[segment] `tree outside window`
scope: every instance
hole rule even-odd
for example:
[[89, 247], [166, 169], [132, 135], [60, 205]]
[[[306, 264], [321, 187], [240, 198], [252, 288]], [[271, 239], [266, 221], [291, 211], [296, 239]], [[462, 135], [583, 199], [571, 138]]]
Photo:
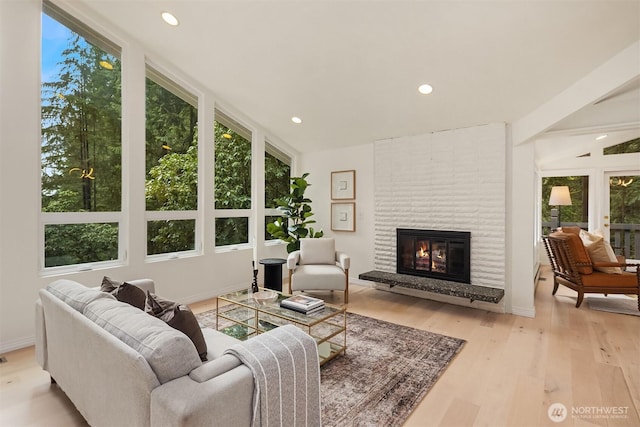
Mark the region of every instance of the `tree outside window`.
[[[195, 250], [195, 231], [196, 227], [198, 166], [197, 127], [198, 110], [196, 97], [151, 67], [147, 66], [146, 91], [146, 183], [145, 190], [147, 211], [155, 212], [154, 219], [147, 222], [147, 255]], [[183, 219], [175, 218], [175, 212], [192, 211], [191, 218]]]
[[216, 211], [215, 228], [216, 246], [224, 246], [245, 243], [249, 243], [249, 212], [243, 212], [251, 209], [251, 158], [252, 138], [251, 133], [247, 128], [216, 109], [214, 130], [215, 138], [215, 207]]
[[[49, 3], [44, 3], [42, 21], [42, 68], [41, 115], [42, 119], [41, 158], [42, 217], [44, 224], [44, 266], [48, 267], [114, 260], [118, 258], [118, 234], [119, 226], [117, 215], [121, 208], [121, 75], [120, 50], [108, 41], [100, 38]], [[88, 212], [108, 212], [113, 221], [95, 222], [88, 216]], [[51, 213], [64, 213], [64, 223], [55, 223], [62, 218]]]
[[[278, 207], [275, 200], [289, 194], [290, 187], [291, 165], [291, 159], [286, 155], [270, 144], [266, 142], [265, 157], [265, 207], [267, 211], [274, 210]], [[265, 240], [277, 240], [266, 231], [266, 225], [281, 217], [273, 214], [277, 212], [270, 212], [272, 215], [266, 215], [265, 220]]]

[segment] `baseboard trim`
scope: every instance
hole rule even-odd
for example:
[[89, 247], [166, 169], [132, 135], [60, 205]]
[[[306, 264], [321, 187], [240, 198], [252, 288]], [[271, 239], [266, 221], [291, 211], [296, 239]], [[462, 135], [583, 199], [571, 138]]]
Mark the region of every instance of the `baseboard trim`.
[[535, 318], [536, 310], [535, 312], [535, 307], [530, 308], [518, 307], [512, 307], [512, 314], [524, 317], [533, 318]]
[[0, 343], [0, 354], [2, 354], [13, 351], [17, 350], [35, 345], [35, 336], [29, 336], [31, 337], [19, 338], [21, 339], [12, 340]]

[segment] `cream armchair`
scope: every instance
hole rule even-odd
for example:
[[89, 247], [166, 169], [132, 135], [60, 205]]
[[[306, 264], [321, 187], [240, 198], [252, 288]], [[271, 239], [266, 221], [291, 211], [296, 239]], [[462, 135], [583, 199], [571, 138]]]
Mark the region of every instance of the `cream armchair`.
[[289, 272], [289, 293], [298, 290], [337, 290], [344, 291], [344, 303], [348, 304], [348, 272], [350, 265], [350, 256], [335, 250], [335, 242], [333, 238], [302, 238], [300, 242], [300, 250], [290, 253], [287, 260], [287, 265]]

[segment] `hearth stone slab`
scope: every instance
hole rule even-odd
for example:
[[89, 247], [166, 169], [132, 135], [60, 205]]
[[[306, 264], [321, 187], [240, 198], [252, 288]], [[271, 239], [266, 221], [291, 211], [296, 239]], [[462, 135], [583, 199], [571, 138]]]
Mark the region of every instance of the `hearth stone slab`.
[[441, 294], [465, 298], [475, 301], [483, 301], [493, 303], [497, 303], [504, 297], [504, 290], [502, 289], [481, 286], [469, 284], [446, 281], [431, 278], [386, 272], [374, 270], [359, 275], [359, 279], [371, 281], [390, 285], [391, 287], [396, 286], [421, 290]]

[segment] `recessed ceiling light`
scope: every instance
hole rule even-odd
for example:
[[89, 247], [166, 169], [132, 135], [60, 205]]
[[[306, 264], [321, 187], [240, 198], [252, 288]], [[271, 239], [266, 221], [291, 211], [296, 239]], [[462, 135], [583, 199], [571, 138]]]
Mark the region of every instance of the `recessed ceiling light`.
[[418, 91], [422, 94], [428, 94], [432, 93], [433, 89], [433, 88], [431, 85], [427, 84], [423, 84], [418, 87]]
[[162, 12], [161, 16], [164, 21], [168, 24], [172, 26], [177, 26], [179, 23], [178, 19], [172, 14], [169, 12]]
[[300, 124], [302, 123], [302, 119], [296, 116], [295, 116], [291, 118], [291, 120], [293, 123]]
[[602, 135], [601, 135], [595, 138], [595, 140], [600, 141], [598, 140], [602, 140], [608, 137], [608, 134], [604, 134]]

